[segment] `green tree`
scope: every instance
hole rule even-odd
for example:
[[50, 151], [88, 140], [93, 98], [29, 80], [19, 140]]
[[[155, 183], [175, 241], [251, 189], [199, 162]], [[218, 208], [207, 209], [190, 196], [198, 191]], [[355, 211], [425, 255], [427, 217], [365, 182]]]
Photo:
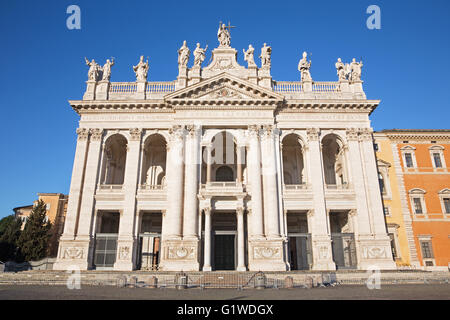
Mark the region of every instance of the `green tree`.
[[[21, 232], [22, 221], [20, 218], [16, 218], [12, 215], [3, 219], [0, 223], [3, 222], [2, 227], [4, 229], [0, 237], [0, 261], [7, 262], [5, 261], [17, 260], [18, 256], [18, 240], [20, 236]], [[4, 219], [9, 218], [6, 220]]]
[[14, 221], [15, 217], [14, 215], [10, 215], [5, 217], [0, 220], [0, 238], [6, 230], [10, 224], [11, 223]]
[[47, 256], [50, 236], [51, 223], [46, 218], [46, 204], [41, 200], [39, 200], [30, 214], [23, 230], [19, 238], [18, 243], [19, 249], [22, 256], [25, 261], [39, 260]]

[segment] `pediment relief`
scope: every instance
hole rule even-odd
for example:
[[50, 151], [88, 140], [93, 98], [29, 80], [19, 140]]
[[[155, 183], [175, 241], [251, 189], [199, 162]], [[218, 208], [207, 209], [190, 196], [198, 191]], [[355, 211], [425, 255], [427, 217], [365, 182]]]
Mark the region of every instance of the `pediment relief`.
[[284, 97], [278, 94], [249, 82], [235, 77], [228, 74], [224, 73], [220, 75], [176, 91], [166, 96], [166, 101], [173, 102], [184, 100], [228, 100], [232, 101], [239, 100], [249, 101], [254, 100], [269, 100], [276, 102], [283, 101]]

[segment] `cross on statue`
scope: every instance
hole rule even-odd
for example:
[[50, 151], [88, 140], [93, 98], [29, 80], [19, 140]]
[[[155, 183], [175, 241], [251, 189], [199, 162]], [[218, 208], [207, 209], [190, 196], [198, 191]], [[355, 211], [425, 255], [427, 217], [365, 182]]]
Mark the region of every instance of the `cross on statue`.
[[225, 25], [225, 29], [226, 27], [230, 33], [231, 32], [231, 28], [235, 28], [237, 26], [232, 26], [231, 27], [230, 22], [229, 20], [228, 25], [229, 26]]
[[222, 21], [220, 21], [217, 36], [221, 47], [229, 47], [230, 45], [230, 38], [231, 38], [230, 34], [231, 28], [235, 28], [235, 26], [232, 26], [229, 21], [228, 26], [222, 23]]

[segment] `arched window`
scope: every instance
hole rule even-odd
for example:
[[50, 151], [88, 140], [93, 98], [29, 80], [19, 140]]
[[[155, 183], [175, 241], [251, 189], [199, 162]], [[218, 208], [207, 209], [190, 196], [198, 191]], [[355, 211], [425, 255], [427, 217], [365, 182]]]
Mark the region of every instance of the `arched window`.
[[126, 159], [127, 153], [127, 141], [125, 137], [120, 134], [114, 134], [107, 139], [105, 143], [104, 153], [103, 157], [102, 176], [101, 184], [114, 185], [119, 185], [123, 184], [125, 172]]
[[345, 185], [348, 183], [347, 178], [345, 158], [343, 145], [341, 140], [334, 134], [329, 134], [323, 138], [322, 143], [323, 169], [324, 168], [325, 183], [328, 185], [336, 185], [340, 184]]
[[234, 181], [233, 176], [233, 171], [230, 167], [226, 166], [220, 166], [216, 171], [216, 181], [226, 182], [229, 181]]
[[146, 186], [157, 186], [163, 185], [164, 179], [166, 172], [166, 148], [166, 142], [163, 136], [158, 134], [153, 134], [146, 139], [144, 146], [144, 153], [141, 177], [142, 184]]
[[291, 184], [303, 184], [306, 182], [305, 171], [304, 155], [302, 147], [299, 138], [296, 134], [289, 134], [283, 139], [282, 144], [283, 162], [284, 180], [284, 184], [288, 185]]

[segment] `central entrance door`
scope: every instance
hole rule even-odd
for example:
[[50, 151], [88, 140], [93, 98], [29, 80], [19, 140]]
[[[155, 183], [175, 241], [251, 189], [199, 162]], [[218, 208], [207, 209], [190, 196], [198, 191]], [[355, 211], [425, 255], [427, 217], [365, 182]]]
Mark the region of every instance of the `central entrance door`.
[[235, 234], [215, 234], [214, 239], [214, 264], [215, 270], [235, 270]]
[[212, 260], [212, 266], [213, 270], [236, 270], [236, 252], [237, 254], [236, 245], [237, 236], [236, 225], [236, 216], [235, 212], [229, 211], [214, 212], [212, 222], [212, 250], [211, 254]]

